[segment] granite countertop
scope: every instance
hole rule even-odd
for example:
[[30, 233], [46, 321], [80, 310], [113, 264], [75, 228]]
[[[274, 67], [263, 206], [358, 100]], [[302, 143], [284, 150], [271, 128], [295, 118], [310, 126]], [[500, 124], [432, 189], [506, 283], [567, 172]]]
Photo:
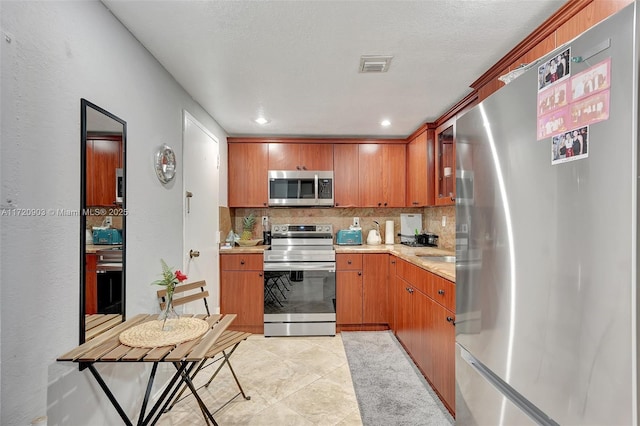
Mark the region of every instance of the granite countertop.
[[455, 282], [455, 263], [447, 263], [430, 260], [418, 257], [420, 255], [446, 256], [455, 256], [455, 251], [439, 249], [435, 247], [410, 247], [402, 244], [386, 245], [368, 245], [365, 244], [357, 246], [349, 246], [335, 245], [336, 253], [388, 253], [393, 254], [402, 259], [419, 267], [453, 282]]
[[85, 254], [95, 254], [97, 251], [102, 250], [109, 249], [107, 248], [121, 247], [121, 245], [102, 245], [86, 244], [85, 249]]
[[255, 253], [262, 254], [265, 250], [271, 247], [267, 245], [258, 245], [256, 246], [243, 246], [245, 247], [236, 246], [230, 249], [226, 249], [220, 248], [219, 253], [222, 254], [234, 254], [251, 253]]
[[[448, 263], [433, 261], [423, 258], [417, 256], [422, 255], [449, 256], [455, 256], [455, 252], [450, 250], [445, 250], [432, 247], [411, 247], [399, 244], [389, 245], [364, 245], [350, 246], [334, 245], [337, 254], [346, 253], [386, 253], [393, 254], [400, 258], [421, 268], [429, 271], [448, 280], [455, 282], [455, 263]], [[220, 255], [229, 254], [254, 253], [261, 254], [271, 246], [259, 245], [250, 247], [234, 247], [231, 249], [220, 249]]]

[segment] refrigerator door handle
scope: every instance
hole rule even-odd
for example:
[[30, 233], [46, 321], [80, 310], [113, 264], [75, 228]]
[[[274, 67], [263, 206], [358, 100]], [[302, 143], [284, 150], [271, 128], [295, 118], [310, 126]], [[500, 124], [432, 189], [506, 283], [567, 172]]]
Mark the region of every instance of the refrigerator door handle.
[[545, 426], [559, 426], [559, 423], [556, 422], [547, 415], [494, 373], [488, 368], [469, 353], [465, 348], [459, 344], [461, 358], [471, 366], [474, 370], [521, 410], [539, 424]]

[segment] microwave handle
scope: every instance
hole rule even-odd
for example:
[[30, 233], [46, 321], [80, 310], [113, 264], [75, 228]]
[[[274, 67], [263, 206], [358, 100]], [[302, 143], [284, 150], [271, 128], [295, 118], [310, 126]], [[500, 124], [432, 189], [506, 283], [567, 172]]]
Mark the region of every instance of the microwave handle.
[[316, 172], [314, 175], [314, 191], [316, 202], [318, 202], [319, 198], [319, 182], [318, 175]]

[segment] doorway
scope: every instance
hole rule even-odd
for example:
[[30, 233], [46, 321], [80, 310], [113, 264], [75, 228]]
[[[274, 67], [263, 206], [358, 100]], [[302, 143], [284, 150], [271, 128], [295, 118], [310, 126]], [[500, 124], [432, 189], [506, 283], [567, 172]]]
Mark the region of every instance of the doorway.
[[[219, 255], [218, 251], [219, 233], [219, 144], [217, 138], [188, 112], [184, 111], [183, 120], [183, 241], [184, 252], [183, 257], [183, 271], [188, 277], [188, 282], [206, 280], [210, 289], [209, 306], [214, 307], [212, 313], [217, 313], [219, 309]], [[185, 305], [185, 311], [190, 308]], [[203, 313], [194, 311], [188, 313]]]

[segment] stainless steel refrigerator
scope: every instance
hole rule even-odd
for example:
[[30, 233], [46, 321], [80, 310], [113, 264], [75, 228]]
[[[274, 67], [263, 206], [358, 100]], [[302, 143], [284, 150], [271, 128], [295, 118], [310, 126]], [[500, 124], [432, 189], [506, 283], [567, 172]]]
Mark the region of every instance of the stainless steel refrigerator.
[[515, 425], [538, 424], [584, 425], [638, 425], [637, 359], [638, 161], [638, 14], [634, 3], [540, 60], [528, 70], [456, 121], [457, 180], [456, 229], [457, 246], [456, 283], [456, 425]]

